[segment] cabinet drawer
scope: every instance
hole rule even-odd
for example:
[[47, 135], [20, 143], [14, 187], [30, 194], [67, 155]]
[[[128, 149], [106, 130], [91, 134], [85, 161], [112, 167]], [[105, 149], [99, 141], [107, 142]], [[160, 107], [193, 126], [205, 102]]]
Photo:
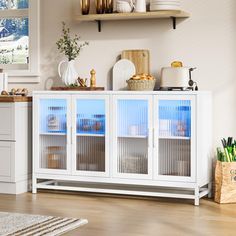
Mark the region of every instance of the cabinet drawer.
[[14, 120], [14, 104], [6, 104], [2, 103], [1, 105], [0, 103], [0, 141], [10, 140], [14, 140], [14, 127], [15, 129]]
[[14, 151], [14, 143], [8, 142], [0, 142], [0, 181], [11, 181], [12, 163], [12, 158]]

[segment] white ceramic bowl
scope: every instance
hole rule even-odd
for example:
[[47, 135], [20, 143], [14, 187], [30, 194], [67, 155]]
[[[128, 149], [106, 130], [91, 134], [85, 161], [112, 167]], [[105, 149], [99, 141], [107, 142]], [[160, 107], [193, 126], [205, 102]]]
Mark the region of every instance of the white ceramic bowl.
[[125, 1], [117, 1], [116, 6], [117, 12], [122, 13], [128, 13], [132, 11], [133, 9], [129, 3]]

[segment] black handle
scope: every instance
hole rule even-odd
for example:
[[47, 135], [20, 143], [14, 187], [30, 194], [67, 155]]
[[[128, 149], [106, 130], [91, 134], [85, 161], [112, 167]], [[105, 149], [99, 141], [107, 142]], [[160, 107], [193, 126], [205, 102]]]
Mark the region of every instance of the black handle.
[[193, 81], [192, 78], [192, 72], [196, 69], [197, 69], [195, 66], [194, 68], [190, 68], [189, 71], [189, 82], [188, 82], [190, 87], [193, 87], [194, 84], [196, 84], [195, 89], [193, 90], [197, 91], [198, 90], [198, 86], [197, 86], [196, 82]]

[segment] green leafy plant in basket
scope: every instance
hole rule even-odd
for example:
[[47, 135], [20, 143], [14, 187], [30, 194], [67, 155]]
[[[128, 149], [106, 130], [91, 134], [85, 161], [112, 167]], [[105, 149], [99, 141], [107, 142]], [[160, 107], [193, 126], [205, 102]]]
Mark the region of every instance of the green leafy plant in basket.
[[232, 137], [228, 137], [227, 141], [225, 138], [221, 140], [223, 146], [223, 150], [222, 148], [217, 148], [217, 159], [222, 162], [236, 162], [236, 140], [234, 140], [234, 142]]

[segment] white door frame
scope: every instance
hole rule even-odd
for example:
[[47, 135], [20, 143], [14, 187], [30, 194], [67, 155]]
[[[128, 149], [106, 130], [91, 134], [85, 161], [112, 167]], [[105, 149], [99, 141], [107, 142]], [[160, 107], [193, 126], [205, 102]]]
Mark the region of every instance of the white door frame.
[[[151, 134], [153, 120], [152, 111], [152, 95], [131, 95], [133, 96], [125, 95], [113, 95], [112, 98], [112, 112], [111, 117], [112, 123], [111, 121], [112, 131], [112, 153], [111, 157], [113, 161], [112, 164], [112, 177], [118, 178], [137, 179], [152, 179], [152, 168], [153, 164], [152, 153], [152, 132]], [[117, 104], [118, 100], [146, 100], [148, 103], [148, 156], [148, 174], [138, 174], [118, 173], [117, 170], [117, 156], [118, 158], [117, 143]]]
[[[110, 115], [109, 99], [109, 95], [93, 95], [90, 94], [86, 95], [72, 95], [72, 174], [75, 175], [97, 177], [95, 176], [105, 177], [109, 177], [110, 175], [110, 171], [109, 167], [110, 163], [109, 156], [110, 136], [110, 126], [109, 122], [110, 120], [109, 113]], [[77, 113], [77, 105], [76, 101], [79, 100], [104, 100], [105, 104], [105, 172], [91, 171], [78, 171], [76, 167], [77, 165], [76, 151], [77, 141], [77, 135], [76, 137], [77, 127], [76, 115]]]
[[[196, 167], [197, 169], [196, 160], [196, 107], [196, 96], [194, 95], [181, 95], [181, 97], [177, 95], [154, 95], [153, 122], [154, 120], [153, 137], [153, 145], [154, 149], [153, 154], [154, 168], [154, 179], [157, 180], [166, 181], [187, 182], [195, 182], [196, 180], [196, 172], [197, 174]], [[191, 136], [190, 140], [191, 144], [191, 177], [177, 176], [159, 175], [158, 172], [159, 144], [159, 138], [158, 140], [159, 132], [159, 123], [159, 100], [189, 100], [191, 103]]]
[[[54, 95], [35, 95], [34, 98], [33, 103], [34, 107], [33, 118], [33, 145], [34, 143], [33, 152], [33, 159], [35, 173], [55, 174], [56, 175], [66, 175], [71, 174], [71, 128], [70, 130], [71, 124], [71, 95], [56, 95], [52, 94]], [[48, 169], [44, 168], [40, 168], [40, 141], [39, 143], [40, 135], [40, 100], [45, 100], [47, 99], [51, 99], [66, 100], [67, 106], [67, 121], [66, 148], [66, 154], [67, 152], [66, 159], [66, 170]]]

